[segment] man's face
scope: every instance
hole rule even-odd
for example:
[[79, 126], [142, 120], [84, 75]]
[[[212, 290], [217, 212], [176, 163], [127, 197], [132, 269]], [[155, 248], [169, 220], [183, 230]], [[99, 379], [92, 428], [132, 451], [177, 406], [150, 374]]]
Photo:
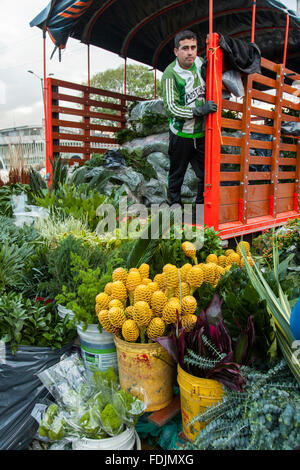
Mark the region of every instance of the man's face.
[[179, 46], [178, 49], [174, 47], [174, 52], [178, 60], [180, 66], [185, 69], [189, 69], [193, 64], [196, 58], [197, 54], [197, 41], [194, 39], [184, 39], [179, 42]]

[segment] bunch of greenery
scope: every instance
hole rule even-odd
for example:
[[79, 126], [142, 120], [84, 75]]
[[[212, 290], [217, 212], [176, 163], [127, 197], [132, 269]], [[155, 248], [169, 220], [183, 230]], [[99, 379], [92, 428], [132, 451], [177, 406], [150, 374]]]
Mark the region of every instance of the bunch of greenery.
[[[59, 271], [59, 266], [68, 263], [68, 265], [64, 267], [59, 275], [61, 279], [55, 287], [58, 289], [61, 285], [60, 293], [57, 294], [55, 298], [58, 303], [73, 311], [75, 323], [82, 322], [86, 328], [88, 324], [97, 324], [101, 332], [101, 328], [95, 310], [95, 298], [99, 293], [104, 291], [104, 287], [111, 279], [112, 273], [115, 268], [124, 265], [124, 261], [120, 256], [121, 250], [117, 250], [107, 253], [95, 250], [97, 254], [97, 261], [91, 252], [86, 257], [87, 251], [87, 247], [80, 245], [77, 239], [77, 253], [72, 250], [72, 241], [70, 236], [59, 249], [60, 253], [56, 251], [56, 259], [52, 268], [54, 273]], [[65, 253], [64, 259], [61, 255]]]
[[60, 348], [65, 344], [69, 343], [76, 337], [76, 332], [69, 322], [67, 318], [62, 319], [58, 316], [53, 303], [46, 304], [25, 298], [22, 294], [18, 294], [14, 292], [10, 292], [0, 297], [0, 340], [9, 344], [13, 354], [17, 354], [18, 345], [35, 346], [41, 347]]
[[13, 213], [12, 196], [19, 196], [24, 192], [27, 196], [30, 203], [33, 199], [33, 194], [29, 185], [20, 183], [16, 183], [9, 185], [3, 185], [0, 189], [0, 212], [1, 216], [12, 217]]
[[292, 450], [300, 446], [300, 436], [299, 432], [300, 420], [300, 389], [299, 385], [291, 374], [284, 359], [280, 360], [267, 369], [260, 369], [243, 366], [241, 370], [246, 383], [244, 392], [237, 393], [226, 388], [222, 402], [214, 406], [209, 407], [191, 422], [203, 422], [207, 424], [199, 433], [194, 443], [190, 443], [184, 446], [185, 450], [189, 449], [198, 450]]
[[38, 296], [41, 294], [38, 289], [39, 284], [43, 278], [49, 279], [47, 271], [46, 261], [45, 257], [48, 252], [49, 248], [47, 243], [33, 225], [25, 225], [21, 227], [16, 226], [11, 218], [0, 217], [0, 240], [1, 244], [0, 255], [0, 291], [8, 291], [13, 290], [30, 297]]
[[[225, 322], [229, 330], [234, 343], [236, 343], [241, 333], [247, 329], [249, 317], [253, 316], [255, 335], [254, 343], [251, 352], [251, 357], [248, 358], [249, 362], [258, 361], [271, 361], [277, 357], [277, 346], [273, 319], [267, 309], [266, 301], [261, 299], [250, 280], [246, 270], [233, 265], [230, 271], [221, 277], [215, 290], [219, 295], [222, 300], [222, 311]], [[197, 295], [200, 305], [205, 301], [205, 291], [202, 287], [197, 290]], [[208, 294], [211, 295], [211, 290], [208, 288]]]
[[254, 251], [257, 255], [262, 256], [262, 260], [265, 266], [272, 267], [273, 255], [273, 244], [275, 244], [279, 251], [280, 260], [283, 260], [292, 250], [295, 254], [295, 264], [300, 265], [300, 219], [296, 218], [288, 221], [286, 225], [277, 229], [269, 230], [260, 235], [253, 240], [253, 245]]
[[94, 231], [98, 223], [98, 219], [96, 215], [97, 209], [106, 200], [106, 196], [101, 194], [97, 191], [89, 188], [84, 184], [77, 186], [66, 184], [61, 185], [54, 193], [47, 192], [43, 198], [35, 196], [35, 200], [36, 204], [49, 209], [51, 215], [59, 215], [63, 217], [71, 216], [81, 221], [88, 226], [90, 230]]

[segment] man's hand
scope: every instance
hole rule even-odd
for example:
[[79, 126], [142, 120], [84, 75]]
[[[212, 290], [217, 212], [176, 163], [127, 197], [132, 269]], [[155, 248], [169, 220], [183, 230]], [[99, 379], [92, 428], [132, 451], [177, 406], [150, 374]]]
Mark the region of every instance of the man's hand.
[[217, 104], [214, 101], [210, 100], [208, 101], [206, 101], [203, 106], [193, 108], [193, 113], [194, 117], [201, 117], [207, 115], [207, 114], [216, 112], [218, 108]]

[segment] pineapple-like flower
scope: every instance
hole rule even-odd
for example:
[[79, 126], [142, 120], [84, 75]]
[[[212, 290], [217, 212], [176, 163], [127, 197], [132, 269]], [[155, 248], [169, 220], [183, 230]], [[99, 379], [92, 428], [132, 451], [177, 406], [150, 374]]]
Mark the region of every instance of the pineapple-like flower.
[[139, 327], [146, 327], [149, 323], [151, 319], [152, 315], [152, 313], [150, 307], [148, 303], [144, 301], [139, 301], [134, 304], [133, 313], [133, 319]]
[[205, 277], [205, 282], [210, 284], [213, 285], [215, 281], [218, 276], [218, 265], [217, 265], [214, 263], [208, 263], [206, 264]]
[[186, 241], [182, 243], [181, 247], [185, 255], [189, 258], [193, 259], [194, 263], [197, 264], [198, 262], [196, 256], [196, 248], [194, 244], [188, 241]]
[[112, 297], [121, 301], [122, 302], [124, 302], [126, 300], [127, 296], [127, 291], [125, 286], [123, 282], [121, 281], [116, 281], [112, 283]]
[[129, 271], [126, 282], [126, 288], [127, 288], [129, 292], [133, 292], [138, 285], [141, 284], [141, 278], [140, 274], [138, 270], [134, 271]]
[[95, 299], [96, 303], [100, 309], [100, 310], [105, 309], [108, 307], [108, 302], [109, 304], [110, 299], [109, 295], [104, 292], [102, 292], [98, 294]]
[[174, 265], [165, 265], [168, 266], [165, 270], [166, 287], [171, 290], [176, 288], [179, 282], [179, 272], [178, 268]]
[[158, 283], [156, 281], [152, 281], [152, 282], [148, 284], [148, 286], [151, 292], [151, 295], [156, 291], [160, 290], [159, 287]]
[[240, 262], [240, 258], [239, 254], [234, 252], [235, 253], [231, 253], [227, 258], [226, 266], [227, 265], [233, 265], [231, 264], [236, 263], [239, 267]]
[[193, 266], [191, 270], [187, 273], [187, 283], [191, 286], [192, 290], [193, 290], [201, 286], [203, 282], [204, 278], [203, 270], [198, 266]]
[[246, 241], [240, 241], [237, 246], [236, 251], [240, 256], [241, 258], [242, 256], [243, 250], [242, 252], [242, 247], [243, 245], [246, 255], [249, 255], [250, 251], [250, 244]]
[[114, 282], [118, 281], [122, 281], [125, 285], [126, 284], [127, 274], [128, 274], [126, 269], [121, 267], [119, 267], [114, 270], [112, 274], [112, 278]]
[[185, 332], [189, 332], [193, 330], [197, 321], [197, 316], [193, 314], [186, 314], [181, 317], [181, 322], [183, 329], [184, 327]]
[[140, 331], [135, 321], [131, 319], [128, 319], [123, 323], [122, 328], [122, 335], [125, 341], [132, 342], [136, 342], [140, 334]]
[[111, 296], [112, 294], [112, 284], [113, 284], [112, 282], [108, 282], [105, 286], [104, 291], [108, 296]]
[[167, 297], [163, 291], [158, 290], [153, 293], [151, 298], [151, 302], [150, 302], [152, 310], [155, 315], [160, 317], [162, 314], [163, 309], [167, 302]]
[[177, 287], [174, 292], [174, 296], [178, 298], [178, 299], [182, 298], [181, 299], [190, 294], [190, 287], [188, 283], [186, 282], [181, 282]]
[[181, 311], [181, 307], [179, 303], [173, 300], [171, 300], [166, 303], [162, 313], [162, 318], [165, 322], [167, 324], [176, 323], [177, 319], [177, 311], [180, 316]]
[[197, 308], [197, 302], [194, 296], [188, 295], [188, 296], [183, 297], [181, 306], [182, 308], [182, 315], [193, 314], [194, 314]]
[[126, 314], [125, 316], [124, 310], [118, 307], [112, 307], [109, 311], [109, 319], [112, 325], [117, 328], [121, 328], [126, 319]]
[[142, 278], [141, 283], [142, 284], [148, 285], [152, 283], [152, 280], [149, 278]]
[[181, 281], [186, 282], [187, 278], [187, 274], [192, 267], [193, 266], [189, 263], [185, 263], [180, 269], [180, 273]]
[[218, 264], [218, 256], [214, 254], [209, 254], [206, 259], [206, 263], [211, 263]]
[[225, 252], [225, 256], [229, 256], [231, 254], [236, 252], [232, 249], [227, 249]]
[[216, 278], [218, 279], [226, 273], [225, 267], [219, 266], [219, 264], [216, 268], [216, 272], [217, 274]]
[[148, 285], [143, 284], [139, 284], [134, 291], [134, 303], [138, 302], [139, 301], [146, 301], [144, 302], [150, 303], [151, 297], [151, 291]]
[[113, 307], [118, 307], [123, 309], [124, 305], [123, 302], [117, 299], [113, 299], [109, 301], [108, 306], [108, 310]]
[[119, 328], [113, 326], [110, 321], [109, 316], [109, 311], [106, 309], [104, 309], [97, 313], [97, 316], [99, 321], [101, 325], [107, 332], [112, 334], [116, 334], [119, 332]]
[[226, 264], [225, 271], [230, 271], [230, 270], [232, 266], [232, 264], [228, 264], [227, 266]]
[[224, 268], [225, 268], [226, 264], [227, 257], [224, 255], [220, 255], [218, 258], [218, 265]]
[[163, 336], [165, 332], [166, 325], [162, 318], [158, 317], [153, 317], [148, 326], [146, 331], [148, 338], [152, 339], [153, 338]]
[[149, 276], [149, 272], [150, 268], [148, 264], [144, 263], [138, 268], [138, 269], [142, 279], [150, 277]]
[[166, 276], [164, 272], [159, 274], [158, 274], [154, 277], [153, 281], [158, 283], [159, 287], [160, 290], [164, 291], [166, 288]]
[[133, 315], [134, 307], [132, 306], [127, 306], [125, 310], [126, 317], [129, 319], [133, 319]]

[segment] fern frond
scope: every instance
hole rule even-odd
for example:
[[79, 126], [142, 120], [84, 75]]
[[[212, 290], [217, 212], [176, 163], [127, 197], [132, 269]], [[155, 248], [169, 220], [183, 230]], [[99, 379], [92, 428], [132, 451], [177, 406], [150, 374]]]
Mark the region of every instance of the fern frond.
[[195, 366], [201, 369], [209, 370], [213, 368], [220, 361], [217, 359], [211, 359], [200, 356], [199, 356], [191, 350], [188, 350], [187, 353], [188, 353], [184, 360], [187, 364]]

